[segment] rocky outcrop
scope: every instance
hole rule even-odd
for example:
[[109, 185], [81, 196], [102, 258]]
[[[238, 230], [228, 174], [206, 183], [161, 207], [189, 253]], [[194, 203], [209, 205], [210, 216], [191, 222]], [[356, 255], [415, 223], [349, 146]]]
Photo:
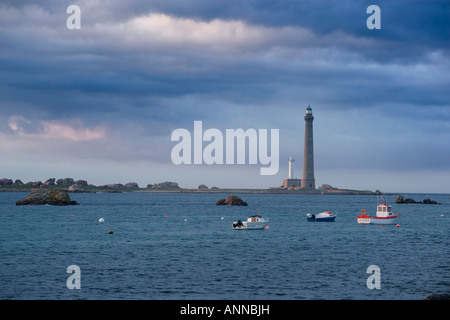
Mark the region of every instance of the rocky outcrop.
[[410, 198], [408, 198], [404, 199], [404, 197], [400, 195], [396, 197], [395, 203], [398, 204], [437, 204], [441, 204], [437, 202], [428, 198], [423, 200], [424, 201], [415, 201], [414, 199]]
[[437, 202], [428, 198], [426, 199], [424, 199], [422, 203], [425, 204], [441, 204]]
[[61, 206], [72, 205], [79, 205], [76, 201], [71, 200], [69, 194], [63, 190], [51, 189], [39, 189], [41, 190], [34, 191], [29, 194], [23, 199], [16, 202], [16, 206], [25, 205], [46, 205], [44, 204]]
[[29, 181], [31, 182], [28, 182], [24, 185], [31, 186], [40, 186], [44, 184], [40, 181], [37, 181], [33, 182]]
[[82, 187], [82, 186], [77, 183], [75, 183], [69, 187], [68, 190], [72, 192], [84, 192], [83, 188]]
[[178, 184], [179, 183], [167, 181], [166, 182], [158, 183], [153, 185], [153, 188], [156, 189], [176, 189], [180, 188]]
[[249, 205], [245, 202], [239, 197], [234, 195], [231, 195], [225, 199], [219, 199], [216, 203], [216, 205], [231, 205], [241, 206], [245, 206]]
[[445, 294], [445, 293], [443, 294], [431, 294], [424, 299], [426, 300], [450, 300], [450, 294]]
[[198, 189], [208, 189], [208, 187], [206, 185], [202, 184], [198, 186]]
[[43, 183], [46, 185], [50, 186], [54, 186], [55, 184], [56, 179], [54, 178], [50, 178], [48, 179]]
[[101, 188], [112, 188], [116, 189], [119, 188], [123, 188], [124, 186], [124, 185], [119, 183], [117, 184], [112, 184], [102, 185], [98, 187]]
[[75, 184], [82, 186], [88, 186], [88, 182], [85, 180], [78, 180], [74, 182], [76, 183]]
[[137, 183], [133, 182], [129, 182], [125, 184], [124, 187], [127, 188], [139, 188], [139, 185]]
[[401, 203], [399, 204], [404, 203], [417, 203], [414, 199], [410, 198], [403, 199], [405, 198], [404, 197], [399, 195], [399, 197], [398, 195], [395, 201], [396, 204]]
[[66, 178], [62, 179], [58, 179], [56, 182], [57, 185], [60, 186], [72, 185], [76, 182], [71, 178]]
[[13, 180], [11, 179], [6, 178], [2, 178], [1, 180], [0, 178], [0, 185], [13, 185]]

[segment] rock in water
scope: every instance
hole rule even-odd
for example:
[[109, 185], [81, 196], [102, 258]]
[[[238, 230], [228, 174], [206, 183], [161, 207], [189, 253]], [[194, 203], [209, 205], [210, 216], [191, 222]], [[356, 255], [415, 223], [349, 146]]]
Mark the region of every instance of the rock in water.
[[225, 200], [226, 199], [219, 199], [216, 203], [216, 205], [226, 205]]
[[423, 202], [419, 201], [415, 201], [414, 199], [410, 198], [408, 198], [404, 199], [402, 195], [401, 197], [400, 194], [395, 201], [396, 205], [398, 203], [402, 204], [406, 203], [407, 204], [441, 204], [437, 202], [428, 198], [423, 200]]
[[76, 201], [71, 200], [67, 192], [62, 190], [48, 189], [43, 189], [34, 191], [29, 194], [23, 199], [16, 202], [16, 205], [45, 205], [45, 204], [62, 206], [69, 205], [79, 205]]
[[232, 195], [224, 199], [219, 199], [216, 204], [217, 205], [232, 205], [243, 206], [247, 206], [247, 203], [243, 201], [240, 197]]
[[431, 294], [424, 299], [426, 300], [450, 300], [450, 294]]

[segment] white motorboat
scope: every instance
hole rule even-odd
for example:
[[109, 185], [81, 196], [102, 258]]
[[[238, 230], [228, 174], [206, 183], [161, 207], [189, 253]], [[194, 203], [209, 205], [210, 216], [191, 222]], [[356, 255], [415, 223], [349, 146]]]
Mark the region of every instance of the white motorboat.
[[247, 218], [247, 221], [243, 221], [239, 220], [237, 222], [233, 221], [232, 224], [232, 228], [235, 230], [257, 230], [268, 229], [268, 223], [269, 219], [262, 218], [260, 215], [254, 215]]

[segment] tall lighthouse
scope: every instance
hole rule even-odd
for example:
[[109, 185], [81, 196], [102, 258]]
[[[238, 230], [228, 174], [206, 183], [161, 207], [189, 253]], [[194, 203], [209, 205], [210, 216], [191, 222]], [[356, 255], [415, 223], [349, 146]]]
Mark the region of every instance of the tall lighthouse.
[[313, 139], [313, 120], [314, 118], [312, 114], [312, 109], [309, 105], [306, 109], [305, 122], [304, 152], [303, 171], [303, 177], [301, 183], [301, 187], [305, 189], [315, 189], [314, 166]]

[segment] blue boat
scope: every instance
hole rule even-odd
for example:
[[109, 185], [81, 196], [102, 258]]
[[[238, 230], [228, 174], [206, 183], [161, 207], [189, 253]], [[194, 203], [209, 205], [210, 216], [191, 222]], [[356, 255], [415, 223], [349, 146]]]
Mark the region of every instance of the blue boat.
[[307, 213], [307, 221], [314, 222], [334, 222], [336, 217], [336, 214], [334, 214], [330, 211], [325, 211], [316, 215]]

